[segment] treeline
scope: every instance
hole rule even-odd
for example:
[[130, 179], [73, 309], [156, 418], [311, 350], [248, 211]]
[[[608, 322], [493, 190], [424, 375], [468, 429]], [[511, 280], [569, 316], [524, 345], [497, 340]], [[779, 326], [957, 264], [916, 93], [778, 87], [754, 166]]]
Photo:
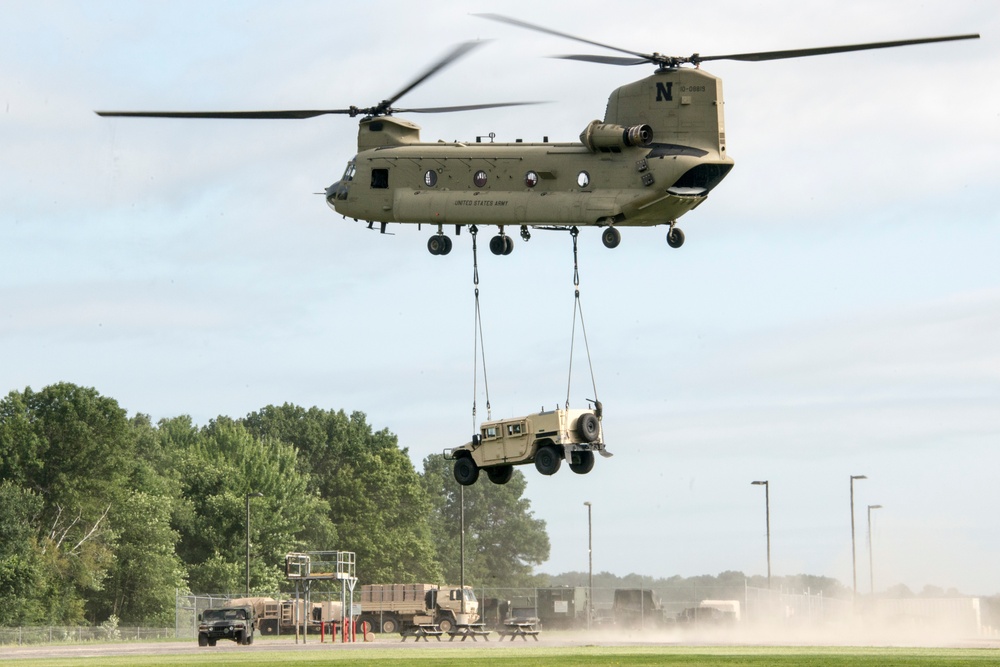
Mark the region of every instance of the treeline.
[[[173, 625], [175, 593], [241, 592], [246, 584], [246, 502], [251, 502], [251, 590], [265, 592], [288, 590], [283, 571], [284, 555], [292, 551], [354, 551], [361, 583], [457, 581], [459, 574], [459, 490], [442, 455], [427, 456], [419, 473], [392, 432], [372, 428], [364, 414], [289, 405], [268, 406], [241, 418], [219, 417], [200, 427], [185, 415], [153, 423], [144, 413], [129, 417], [114, 399], [100, 395], [96, 390], [63, 382], [40, 390], [13, 391], [0, 401], [0, 625], [99, 623], [113, 615], [127, 624]], [[533, 517], [522, 474], [518, 471], [505, 486], [481, 484], [465, 489], [467, 581], [502, 581], [514, 585], [534, 585], [533, 568], [549, 558], [549, 542], [544, 522]]]
[[[619, 576], [606, 571], [594, 574], [594, 589], [603, 589], [608, 597], [614, 589], [637, 589], [642, 588], [654, 590], [663, 602], [684, 602], [703, 599], [744, 599], [747, 587], [763, 589], [768, 589], [768, 577], [760, 575], [747, 575], [739, 571], [726, 571], [716, 575], [701, 575], [689, 577], [673, 576], [665, 578], [654, 578], [633, 574]], [[771, 589], [790, 593], [818, 595], [828, 598], [850, 599], [853, 590], [831, 577], [800, 574], [798, 575], [772, 577]], [[588, 586], [588, 572], [573, 571], [547, 577], [551, 585]]]

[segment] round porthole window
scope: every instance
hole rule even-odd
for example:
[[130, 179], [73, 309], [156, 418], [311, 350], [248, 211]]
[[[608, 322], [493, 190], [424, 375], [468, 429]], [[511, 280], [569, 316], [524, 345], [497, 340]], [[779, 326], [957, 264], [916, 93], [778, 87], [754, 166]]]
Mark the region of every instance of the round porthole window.
[[581, 171], [578, 175], [577, 182], [579, 187], [583, 188], [587, 187], [590, 183], [590, 178], [589, 173], [585, 171]]
[[435, 187], [437, 180], [437, 173], [433, 170], [427, 170], [424, 175], [424, 182], [427, 187]]
[[534, 171], [528, 171], [525, 176], [525, 185], [530, 188], [536, 186], [539, 180], [538, 174]]
[[481, 188], [485, 186], [487, 182], [487, 175], [485, 171], [480, 170], [475, 173], [473, 178], [475, 186]]

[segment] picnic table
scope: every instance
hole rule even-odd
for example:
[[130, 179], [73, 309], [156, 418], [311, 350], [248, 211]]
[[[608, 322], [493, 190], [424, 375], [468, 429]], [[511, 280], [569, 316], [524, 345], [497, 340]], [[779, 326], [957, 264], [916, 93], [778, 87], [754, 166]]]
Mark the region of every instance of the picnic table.
[[415, 637], [415, 642], [423, 638], [424, 641], [429, 641], [427, 637], [434, 636], [439, 642], [443, 633], [436, 624], [417, 624], [403, 628], [401, 632], [402, 637], [401, 641], [405, 641], [406, 637]]
[[529, 618], [525, 619], [512, 619], [505, 622], [503, 627], [498, 632], [501, 642], [504, 637], [509, 636], [512, 642], [518, 635], [525, 641], [527, 641], [527, 636], [531, 636], [538, 642], [538, 635], [540, 631], [536, 627], [539, 622], [538, 618]]
[[484, 623], [467, 623], [463, 624], [456, 624], [448, 633], [450, 637], [449, 641], [453, 641], [457, 637], [461, 637], [461, 641], [465, 641], [466, 638], [471, 637], [473, 641], [477, 641], [477, 637], [482, 636], [487, 642], [490, 631], [486, 629]]

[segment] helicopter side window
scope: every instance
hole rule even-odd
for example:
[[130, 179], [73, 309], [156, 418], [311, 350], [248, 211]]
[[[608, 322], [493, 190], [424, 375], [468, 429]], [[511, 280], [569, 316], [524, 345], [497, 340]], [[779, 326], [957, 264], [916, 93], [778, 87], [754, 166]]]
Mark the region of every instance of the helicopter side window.
[[352, 181], [356, 172], [356, 163], [352, 161], [349, 162], [341, 179], [342, 182], [348, 182]]
[[389, 186], [388, 169], [372, 169], [371, 182], [371, 188], [376, 189], [387, 189]]

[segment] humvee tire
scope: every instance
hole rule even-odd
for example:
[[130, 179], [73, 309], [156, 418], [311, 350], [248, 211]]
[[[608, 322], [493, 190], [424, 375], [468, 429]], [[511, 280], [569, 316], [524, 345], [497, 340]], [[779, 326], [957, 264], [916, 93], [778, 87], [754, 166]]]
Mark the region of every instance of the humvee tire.
[[201, 647], [206, 647], [209, 645], [209, 641], [205, 633], [199, 633], [198, 638], [198, 645]]
[[585, 442], [592, 442], [597, 439], [599, 432], [599, 421], [593, 413], [587, 413], [582, 415], [578, 418], [576, 430], [579, 437]]
[[[571, 460], [569, 466], [572, 472], [579, 474], [587, 474], [593, 469], [595, 460], [593, 452], [589, 451], [580, 451], [571, 454]], [[573, 461], [574, 457], [577, 461], [575, 464]]]
[[485, 468], [488, 476], [489, 480], [495, 484], [502, 485], [510, 481], [513, 474], [513, 465], [502, 465]]
[[558, 471], [561, 465], [561, 458], [557, 449], [554, 446], [548, 445], [539, 448], [535, 455], [535, 464], [537, 471], [544, 475], [553, 475]]
[[466, 486], [473, 485], [478, 480], [480, 469], [470, 456], [461, 456], [455, 460], [454, 469], [454, 477], [459, 484]]

